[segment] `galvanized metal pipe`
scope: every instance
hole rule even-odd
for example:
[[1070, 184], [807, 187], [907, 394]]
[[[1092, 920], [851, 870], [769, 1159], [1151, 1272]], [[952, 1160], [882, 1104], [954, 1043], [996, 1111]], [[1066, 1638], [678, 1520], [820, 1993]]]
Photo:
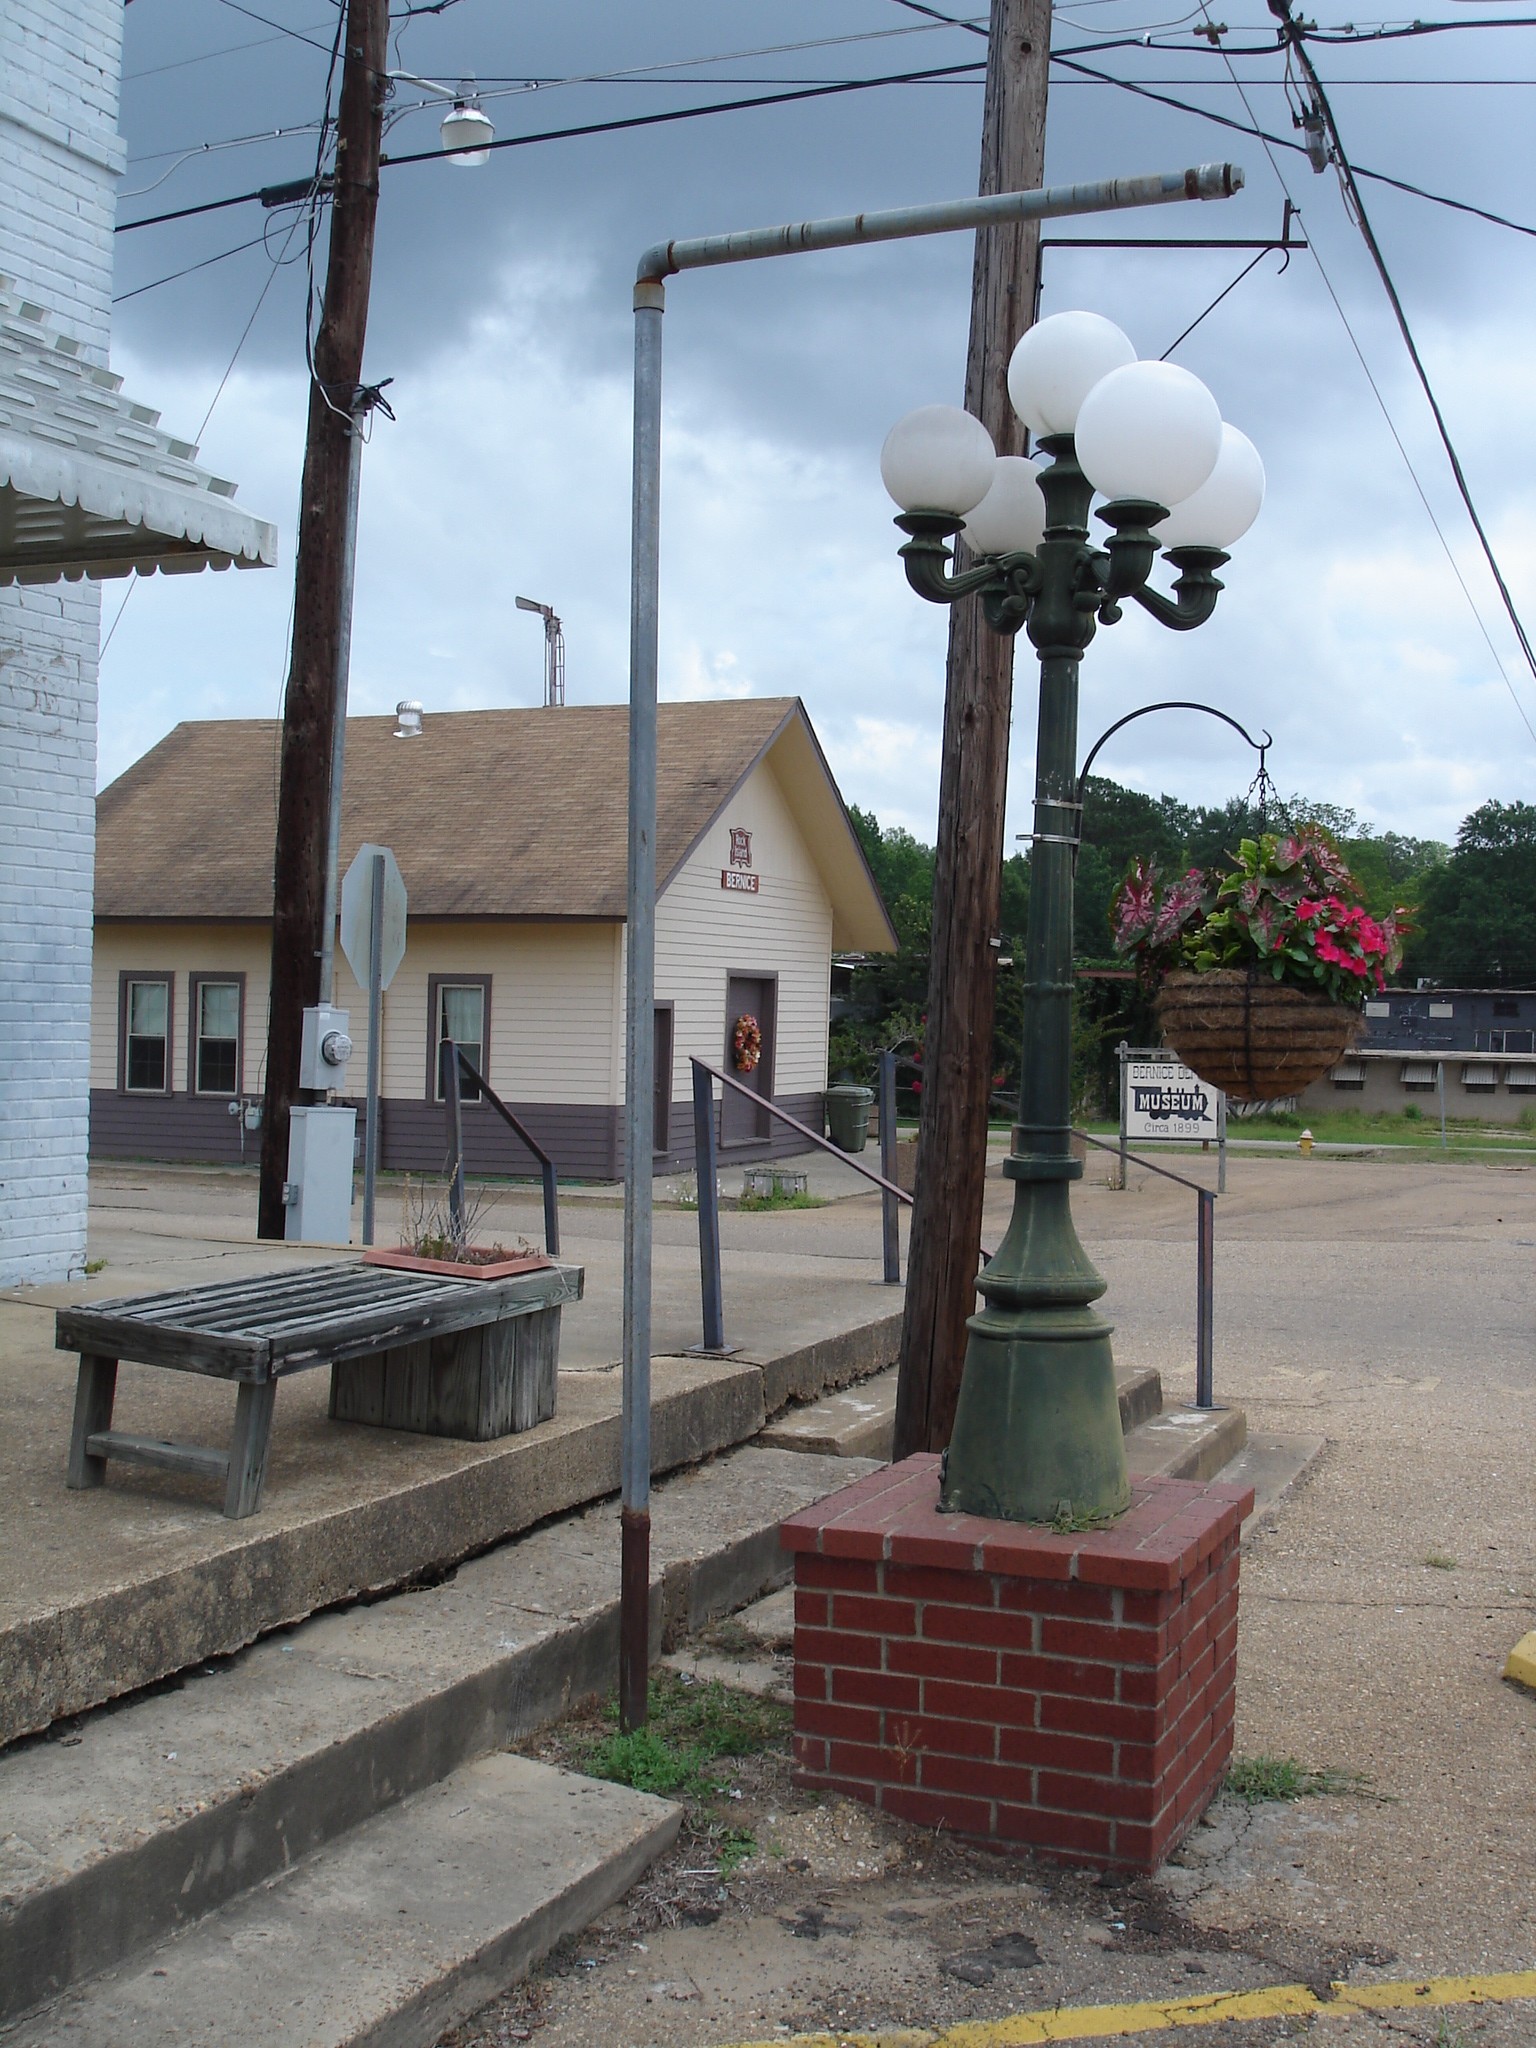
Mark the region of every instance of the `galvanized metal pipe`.
[[371, 1247], [375, 1242], [376, 1186], [380, 1147], [379, 1116], [380, 1048], [382, 1010], [381, 972], [386, 855], [375, 851], [370, 862], [370, 960], [368, 990], [368, 1030], [362, 1243]]
[[1214, 1226], [1215, 1196], [1206, 1188], [1198, 1190], [1197, 1256], [1196, 1406], [1207, 1410], [1214, 1406]]
[[[896, 1161], [897, 1147], [895, 1081], [895, 1053], [884, 1049], [879, 1055], [877, 1099], [881, 1174], [888, 1183], [897, 1179]], [[885, 1284], [900, 1284], [899, 1206], [896, 1196], [888, 1189], [881, 1189], [883, 1277]]]
[[644, 1621], [626, 1612], [621, 1618], [620, 1713], [623, 1728], [642, 1726], [646, 1718], [648, 1650], [652, 1188], [654, 1125], [654, 987], [660, 448], [663, 288], [659, 283], [637, 285], [635, 299], [634, 431], [632, 521], [632, 579], [626, 933], [626, 1054], [624, 1276], [622, 1363], [622, 1594], [647, 1610]]
[[701, 1283], [702, 1350], [713, 1352], [724, 1351], [723, 1298], [713, 1083], [707, 1067], [697, 1059], [691, 1061], [695, 1144], [695, 1159]]
[[1207, 164], [1185, 170], [913, 206], [662, 243], [645, 252], [637, 268], [638, 284], [656, 283], [682, 271], [795, 254], [1009, 224], [1026, 219], [1096, 213], [1199, 199], [1229, 198], [1245, 184], [1242, 168], [1229, 164]]
[[655, 783], [659, 597], [659, 517], [663, 279], [686, 270], [1054, 217], [1232, 196], [1245, 182], [1240, 167], [1218, 163], [1170, 173], [974, 198], [659, 244], [640, 258], [636, 276], [632, 514], [628, 876], [626, 912], [626, 1047], [621, 1616], [620, 1718], [625, 1729], [644, 1723], [648, 1658], [651, 1284], [654, 1046]]

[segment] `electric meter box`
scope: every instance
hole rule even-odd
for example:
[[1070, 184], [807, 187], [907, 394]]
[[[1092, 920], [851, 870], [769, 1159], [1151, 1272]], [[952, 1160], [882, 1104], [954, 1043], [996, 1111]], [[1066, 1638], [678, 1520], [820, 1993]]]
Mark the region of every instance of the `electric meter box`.
[[356, 1108], [327, 1105], [294, 1105], [290, 1110], [290, 1134], [284, 1235], [287, 1241], [345, 1245], [350, 1242], [356, 1121]]
[[348, 1012], [328, 1004], [320, 1004], [303, 1011], [299, 1083], [304, 1088], [319, 1091], [338, 1090], [345, 1085], [346, 1062], [352, 1051]]

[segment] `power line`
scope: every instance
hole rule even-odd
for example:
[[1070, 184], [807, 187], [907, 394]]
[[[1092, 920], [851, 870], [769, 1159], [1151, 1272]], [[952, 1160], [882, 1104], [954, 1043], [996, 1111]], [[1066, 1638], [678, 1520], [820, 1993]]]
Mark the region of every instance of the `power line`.
[[[1245, 95], [1243, 99], [1251, 117], [1248, 125], [1196, 105], [1147, 88], [1132, 80], [1122, 79], [1053, 51], [1052, 62], [1097, 81], [1260, 140], [1268, 149], [1281, 148], [1305, 155], [1305, 146], [1287, 137], [1274, 135], [1259, 126]], [[1457, 212], [1462, 212], [1529, 237], [1536, 237], [1536, 226], [1513, 220], [1467, 202], [1454, 199], [1384, 173], [1356, 165], [1355, 174]], [[1243, 91], [1234, 71], [1233, 80]]]
[[[871, 89], [916, 84], [984, 69], [983, 62], [882, 76], [686, 108], [499, 139], [477, 146], [491, 152], [560, 140], [639, 129], [727, 113], [833, 97]], [[266, 187], [115, 225], [118, 234], [197, 216], [266, 198], [268, 194], [286, 188]], [[390, 167], [448, 159], [440, 146], [432, 150], [381, 158], [381, 164]]]
[[266, 238], [264, 233], [146, 283], [114, 296], [111, 302], [114, 306], [121, 304], [183, 277], [205, 269], [262, 244]]
[[1536, 680], [1536, 655], [1474, 501], [1455, 445], [1411, 330], [1400, 297], [1368, 215], [1331, 106], [1305, 44], [1304, 31], [1291, 19], [1290, 0], [1269, 0], [1282, 22], [1286, 39], [1307, 76], [1330, 137], [1335, 162], [1347, 202], [1386, 293], [1414, 371], [1429, 406], [1457, 488], [1532, 676]]
[[[1503, 660], [1442, 527], [1321, 256], [1314, 237], [1307, 235], [1309, 250], [1330, 299], [1449, 566], [1519, 716], [1534, 742], [1536, 731], [1512, 683]], [[1270, 167], [1295, 218], [1305, 224], [1268, 137], [1261, 137]], [[1226, 67], [1243, 106], [1259, 134], [1252, 104], [1230, 60]], [[1210, 0], [1203, 0], [1208, 20]]]
[[315, 40], [308, 35], [260, 13], [240, 3], [240, 0], [218, 0], [220, 4], [249, 19], [276, 31], [279, 35], [302, 43], [325, 54], [329, 54], [328, 46]]

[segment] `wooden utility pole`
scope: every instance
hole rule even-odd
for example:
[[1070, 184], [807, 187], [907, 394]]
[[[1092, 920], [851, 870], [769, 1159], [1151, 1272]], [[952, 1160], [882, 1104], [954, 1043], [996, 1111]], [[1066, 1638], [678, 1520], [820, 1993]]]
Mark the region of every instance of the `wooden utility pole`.
[[389, 15], [387, 0], [347, 0], [327, 270], [321, 318], [314, 346], [297, 551], [292, 641], [284, 708], [278, 803], [267, 1059], [263, 1112], [258, 1236], [284, 1236], [290, 1107], [298, 1094], [302, 1011], [318, 1001], [332, 749], [344, 622], [349, 614], [347, 513], [349, 468], [368, 312], [383, 124]]
[[[951, 612], [921, 1115], [895, 1430], [895, 1457], [946, 1446], [951, 1432], [965, 1351], [965, 1320], [975, 1310], [992, 1065], [995, 977], [1014, 642], [987, 629], [978, 603], [960, 603]], [[1048, 0], [992, 0], [979, 190], [983, 195], [1042, 185], [1051, 12]], [[964, 406], [986, 424], [1000, 455], [1022, 453], [1024, 430], [1009, 405], [1005, 374], [1013, 345], [1034, 319], [1038, 272], [1038, 223], [978, 232]]]

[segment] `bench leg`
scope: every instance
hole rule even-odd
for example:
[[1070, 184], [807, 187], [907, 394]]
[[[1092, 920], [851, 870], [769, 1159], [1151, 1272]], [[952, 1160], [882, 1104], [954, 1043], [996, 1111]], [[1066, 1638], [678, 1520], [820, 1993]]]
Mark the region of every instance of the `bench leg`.
[[244, 1518], [254, 1513], [259, 1504], [266, 1468], [275, 1395], [275, 1380], [241, 1381], [238, 1388], [234, 1431], [230, 1451], [224, 1511], [227, 1518]]
[[82, 1352], [80, 1360], [66, 1484], [75, 1491], [100, 1486], [105, 1480], [107, 1459], [87, 1453], [87, 1439], [93, 1434], [111, 1429], [119, 1361], [113, 1358]]

